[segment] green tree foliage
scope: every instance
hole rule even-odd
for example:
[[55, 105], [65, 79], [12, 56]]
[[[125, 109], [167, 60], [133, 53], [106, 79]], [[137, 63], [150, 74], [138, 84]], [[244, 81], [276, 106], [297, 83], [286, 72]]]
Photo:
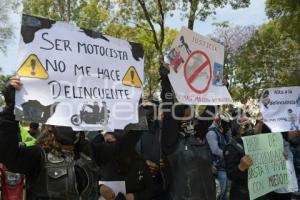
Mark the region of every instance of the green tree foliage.
[[261, 89], [272, 87], [279, 87], [300, 85], [300, 72], [299, 68], [300, 58], [300, 45], [287, 34], [280, 31], [276, 22], [270, 22], [270, 23], [262, 26], [249, 41], [239, 49], [235, 62], [237, 66], [236, 71], [237, 88], [235, 88], [237, 99], [244, 100], [251, 97], [257, 98]]
[[6, 53], [7, 46], [7, 42], [13, 37], [13, 29], [14, 27], [11, 20], [11, 15], [16, 12], [19, 5], [19, 1], [17, 0], [1, 0], [0, 3], [0, 53]]
[[93, 29], [96, 31], [100, 31], [110, 23], [110, 14], [111, 5], [109, 0], [108, 2], [96, 0], [91, 0], [90, 2], [85, 5], [80, 16], [79, 15], [78, 24], [80, 27], [84, 27], [89, 29]]
[[158, 0], [118, 0], [119, 6], [118, 16], [120, 21], [126, 24], [133, 24], [138, 32], [136, 32], [137, 37], [135, 41], [143, 44], [145, 51], [145, 77], [144, 86], [146, 94], [153, 95], [158, 88], [159, 78], [158, 70], [160, 65], [164, 63], [164, 54], [168, 51], [171, 44], [176, 37], [177, 31], [170, 29], [165, 26], [165, 19], [168, 13], [175, 9], [176, 1]]
[[159, 64], [163, 64], [164, 60], [164, 51], [163, 51], [165, 39], [165, 18], [168, 12], [175, 9], [175, 1], [169, 0], [170, 1], [164, 0], [118, 0], [119, 5], [120, 9], [118, 13], [122, 20], [126, 23], [130, 22], [145, 29], [145, 31], [150, 31], [152, 35], [154, 47], [158, 54], [159, 55], [158, 60]]
[[5, 87], [9, 79], [9, 76], [1, 75], [0, 76], [0, 92], [1, 94], [1, 90], [2, 92]]
[[249, 6], [250, 4], [250, 0], [183, 0], [177, 2], [177, 6], [182, 12], [183, 17], [188, 19], [188, 28], [192, 30], [193, 30], [195, 20], [199, 20], [204, 21], [210, 15], [215, 14], [215, 9], [225, 7], [226, 5], [230, 5], [233, 9], [244, 8]]
[[[145, 73], [144, 74], [144, 93], [147, 95], [153, 95], [157, 90], [159, 86], [159, 74], [158, 70], [159, 66], [159, 54], [154, 45], [153, 37], [151, 31], [147, 31], [148, 25], [140, 25], [136, 27], [132, 27], [124, 25], [117, 23], [112, 23], [105, 29], [105, 33], [112, 36], [132, 41], [139, 43], [143, 45], [145, 54], [144, 59], [144, 65], [145, 63], [144, 69]], [[162, 51], [166, 52], [171, 45], [178, 33], [175, 29], [165, 28], [165, 34], [166, 32], [165, 40]]]
[[[9, 76], [1, 75], [0, 76], [0, 107], [4, 105], [5, 105], [4, 97], [1, 95], [1, 93], [5, 87], [9, 79]], [[2, 72], [2, 70], [0, 67], [0, 72]]]
[[300, 42], [300, 1], [298, 0], [267, 0], [266, 3], [266, 13], [269, 18], [276, 21], [274, 21], [281, 30], [281, 31], [286, 32], [290, 35], [290, 37], [297, 41], [299, 44]]
[[110, 16], [111, 4], [109, 0], [105, 1], [101, 0], [90, 0], [86, 1], [82, 0], [24, 0], [24, 13], [37, 16], [41, 16], [47, 18], [55, 20], [70, 21], [75, 21], [80, 27], [98, 31], [103, 29], [104, 26], [109, 22]]

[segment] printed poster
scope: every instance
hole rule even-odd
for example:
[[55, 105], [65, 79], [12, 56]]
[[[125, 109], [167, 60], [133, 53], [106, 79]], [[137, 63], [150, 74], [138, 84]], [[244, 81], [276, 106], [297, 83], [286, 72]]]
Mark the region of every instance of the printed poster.
[[279, 132], [292, 131], [299, 130], [300, 126], [300, 87], [298, 86], [296, 87], [289, 87], [273, 88], [265, 89], [262, 94], [260, 101], [260, 112], [262, 113], [264, 122], [273, 132]]

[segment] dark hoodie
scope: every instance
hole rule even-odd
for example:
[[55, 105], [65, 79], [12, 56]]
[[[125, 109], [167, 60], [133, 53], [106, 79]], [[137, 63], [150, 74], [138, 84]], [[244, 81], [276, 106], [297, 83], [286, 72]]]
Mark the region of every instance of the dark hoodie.
[[140, 135], [139, 132], [131, 131], [124, 134], [121, 133], [117, 134], [113, 133], [115, 136], [118, 142], [110, 143], [104, 141], [104, 137], [100, 134], [93, 140], [92, 145], [93, 149], [94, 157], [100, 168], [101, 181], [125, 181], [126, 185], [126, 193], [133, 193], [135, 200], [151, 200], [154, 195], [154, 184], [149, 170], [144, 160], [138, 156], [138, 155], [135, 151], [135, 145], [138, 140]]
[[[216, 199], [215, 182], [212, 172], [207, 144], [192, 134], [185, 134], [183, 129], [181, 131], [181, 124], [173, 118], [171, 111], [174, 103], [174, 94], [172, 91], [171, 85], [167, 75], [168, 73], [164, 67], [160, 68], [162, 90], [161, 97], [164, 103], [168, 103], [168, 105], [165, 104], [164, 109], [162, 127], [162, 150], [165, 157], [167, 157], [167, 161], [169, 166], [168, 170], [169, 191], [171, 200], [181, 200], [185, 199], [194, 200], [212, 200]], [[182, 105], [175, 108], [176, 116], [183, 116], [185, 110], [189, 107], [186, 105]]]

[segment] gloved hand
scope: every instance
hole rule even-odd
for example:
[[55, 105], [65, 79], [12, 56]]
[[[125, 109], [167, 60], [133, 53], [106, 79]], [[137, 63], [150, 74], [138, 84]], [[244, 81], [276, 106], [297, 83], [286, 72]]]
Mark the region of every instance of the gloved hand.
[[18, 90], [20, 89], [22, 85], [19, 78], [17, 77], [13, 77], [11, 78], [10, 78], [9, 82], [2, 92], [2, 93], [4, 96], [6, 105], [2, 113], [1, 114], [2, 117], [9, 120], [14, 120], [14, 115], [15, 97], [15, 92], [16, 88]]
[[115, 200], [126, 200], [126, 199], [125, 195], [119, 192], [116, 197]]
[[14, 108], [15, 104], [15, 89], [12, 85], [8, 84], [4, 89], [2, 92], [3, 95], [5, 99], [6, 107], [13, 108]]
[[159, 69], [160, 76], [161, 78], [167, 76], [169, 74], [170, 70], [169, 71], [169, 67], [166, 63], [166, 65], [161, 65]]

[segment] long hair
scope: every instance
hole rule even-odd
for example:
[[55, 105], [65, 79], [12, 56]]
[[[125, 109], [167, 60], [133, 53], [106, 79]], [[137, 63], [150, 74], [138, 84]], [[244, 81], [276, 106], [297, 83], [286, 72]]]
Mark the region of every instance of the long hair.
[[62, 148], [64, 147], [58, 142], [57, 141], [55, 136], [56, 130], [54, 126], [48, 125], [42, 125], [41, 130], [41, 137], [38, 143], [47, 153], [50, 153], [56, 156], [60, 156], [59, 157], [67, 154], [72, 155], [73, 153], [73, 151], [68, 151]]

